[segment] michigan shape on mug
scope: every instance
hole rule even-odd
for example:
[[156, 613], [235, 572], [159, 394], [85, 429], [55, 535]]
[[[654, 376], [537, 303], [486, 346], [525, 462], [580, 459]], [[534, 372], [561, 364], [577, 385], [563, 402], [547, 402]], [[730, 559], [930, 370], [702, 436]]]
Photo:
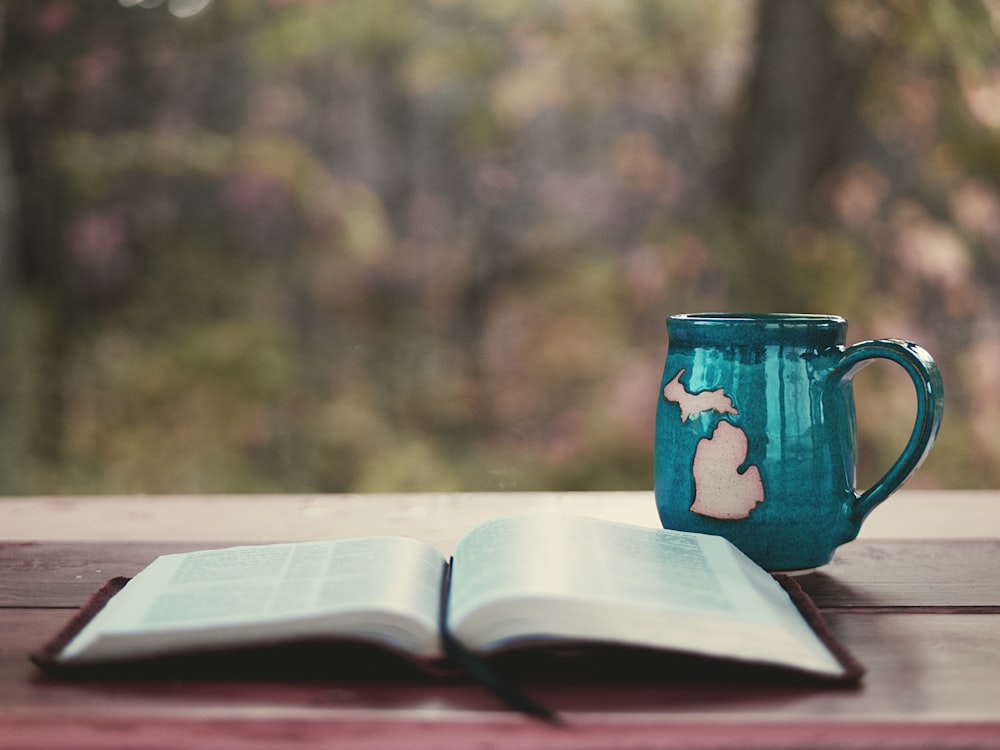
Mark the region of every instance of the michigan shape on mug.
[[[701, 439], [696, 446], [692, 467], [695, 489], [694, 500], [689, 510], [703, 516], [727, 520], [736, 520], [748, 517], [751, 511], [764, 500], [764, 488], [758, 467], [751, 465], [742, 470], [748, 454], [748, 438], [742, 429], [726, 420], [720, 420], [710, 437]], [[663, 389], [664, 399], [679, 406], [682, 423], [708, 410], [723, 415], [739, 416], [731, 400], [722, 389], [692, 393], [679, 381], [685, 370], [681, 370]]]

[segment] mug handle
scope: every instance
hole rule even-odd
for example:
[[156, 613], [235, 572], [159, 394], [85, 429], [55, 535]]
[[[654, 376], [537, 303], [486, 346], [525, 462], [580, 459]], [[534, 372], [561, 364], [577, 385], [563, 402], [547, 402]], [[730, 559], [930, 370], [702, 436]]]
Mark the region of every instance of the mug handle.
[[855, 529], [859, 528], [863, 520], [872, 510], [909, 479], [927, 456], [937, 436], [942, 421], [944, 389], [940, 372], [930, 353], [914, 343], [897, 339], [881, 339], [861, 342], [845, 349], [840, 360], [831, 372], [829, 383], [833, 385], [848, 385], [856, 374], [877, 359], [889, 360], [902, 366], [909, 375], [916, 389], [917, 409], [914, 428], [902, 453], [881, 479], [857, 497], [850, 520]]

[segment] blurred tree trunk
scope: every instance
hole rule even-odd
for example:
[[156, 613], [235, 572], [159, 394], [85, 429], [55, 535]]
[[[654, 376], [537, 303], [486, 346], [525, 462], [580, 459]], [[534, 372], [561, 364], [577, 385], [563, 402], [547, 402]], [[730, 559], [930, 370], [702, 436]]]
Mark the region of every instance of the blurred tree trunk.
[[[3, 114], [4, 135], [9, 145], [11, 243], [5, 262], [9, 285], [25, 294], [38, 318], [38, 338], [32, 353], [38, 361], [25, 398], [31, 399], [27, 421], [20, 429], [26, 452], [56, 464], [62, 459], [65, 439], [65, 405], [69, 365], [82, 333], [106, 303], [108, 294], [81, 266], [70, 245], [72, 223], [96, 208], [92, 205], [80, 206], [59, 156], [59, 142], [76, 122], [82, 131], [100, 132], [107, 121], [120, 116], [122, 95], [116, 100], [81, 82], [82, 59], [95, 50], [102, 52], [103, 39], [94, 30], [118, 31], [123, 14], [117, 4], [57, 4], [9, 3], [4, 7], [2, 60], [4, 109]], [[127, 74], [135, 70], [141, 46], [137, 43], [116, 49], [116, 62]]]
[[[13, 256], [12, 239], [12, 216], [14, 208], [14, 189], [9, 147], [6, 130], [0, 126], [0, 444], [3, 454], [0, 458], [0, 472], [8, 473], [13, 465], [13, 458], [19, 446], [11, 445], [15, 431], [12, 427], [11, 411], [14, 399], [14, 369], [12, 359], [11, 338], [13, 334], [12, 312], [13, 308], [13, 281], [11, 277]], [[6, 25], [6, 3], [0, 0], [0, 77], [6, 72], [3, 59]]]
[[755, 67], [749, 77], [743, 109], [734, 123], [730, 154], [721, 171], [721, 215], [727, 216], [729, 236], [725, 248], [734, 272], [733, 303], [753, 308], [791, 306], [806, 309], [811, 301], [809, 290], [801, 288], [795, 273], [785, 273], [803, 248], [787, 247], [787, 229], [798, 224], [824, 224], [824, 209], [817, 193], [825, 176], [838, 166], [845, 166], [846, 154], [863, 134], [856, 104], [876, 46], [870, 41], [851, 41], [839, 35], [830, 18], [830, 4], [811, 0], [762, 0], [758, 12]]
[[[38, 368], [33, 377], [31, 418], [21, 438], [27, 451], [51, 460], [58, 459], [62, 438], [62, 386], [71, 327], [76, 319], [68, 303], [63, 242], [67, 220], [63, 186], [53, 162], [55, 134], [49, 124], [62, 119], [39, 107], [26, 106], [24, 84], [18, 89], [13, 87], [38, 71], [31, 68], [40, 43], [33, 24], [39, 10], [32, 4], [13, 3], [4, 14], [3, 72], [7, 78], [4, 119], [5, 135], [10, 144], [10, 183], [17, 195], [15, 227], [7, 260], [10, 273], [17, 275], [17, 286], [29, 291], [38, 304], [42, 341], [38, 348]], [[47, 58], [55, 66], [62, 64], [68, 51], [62, 40], [51, 40]], [[63, 114], [67, 113], [65, 92], [60, 92], [44, 104], [62, 107]], [[6, 399], [14, 398], [10, 388], [5, 388]]]

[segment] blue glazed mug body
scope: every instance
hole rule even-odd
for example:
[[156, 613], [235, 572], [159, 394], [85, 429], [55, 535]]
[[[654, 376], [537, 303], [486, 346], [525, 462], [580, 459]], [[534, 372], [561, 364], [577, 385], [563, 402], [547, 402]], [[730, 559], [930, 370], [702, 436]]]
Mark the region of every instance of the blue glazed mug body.
[[[829, 561], [838, 546], [855, 538], [866, 515], [901, 485], [920, 465], [936, 439], [943, 411], [943, 386], [938, 368], [928, 353], [917, 345], [896, 339], [870, 340], [845, 348], [847, 320], [836, 316], [775, 314], [745, 315], [710, 313], [672, 316], [667, 322], [669, 345], [657, 407], [655, 454], [655, 497], [663, 527], [725, 536], [760, 565], [769, 570], [811, 569]], [[858, 370], [879, 358], [897, 363], [909, 373], [917, 392], [917, 421], [902, 455], [876, 484], [860, 494], [856, 489], [857, 433], [852, 381]]]

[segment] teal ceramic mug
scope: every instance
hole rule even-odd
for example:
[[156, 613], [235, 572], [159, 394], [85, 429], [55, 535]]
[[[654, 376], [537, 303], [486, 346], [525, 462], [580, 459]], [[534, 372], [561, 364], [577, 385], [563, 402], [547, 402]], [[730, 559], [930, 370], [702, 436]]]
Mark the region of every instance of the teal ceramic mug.
[[[936, 438], [943, 412], [943, 386], [939, 370], [928, 352], [913, 343], [892, 339], [867, 341], [845, 348], [847, 320], [834, 316], [783, 314], [748, 315], [711, 313], [671, 316], [667, 322], [669, 343], [657, 409], [655, 455], [655, 497], [662, 525], [667, 528], [723, 535], [767, 570], [810, 569], [829, 562], [836, 547], [855, 538], [867, 514], [906, 481], [926, 457]], [[857, 432], [852, 380], [861, 369], [876, 360], [888, 360], [904, 367], [917, 391], [916, 423], [902, 454], [877, 483], [861, 493], [856, 490]]]

